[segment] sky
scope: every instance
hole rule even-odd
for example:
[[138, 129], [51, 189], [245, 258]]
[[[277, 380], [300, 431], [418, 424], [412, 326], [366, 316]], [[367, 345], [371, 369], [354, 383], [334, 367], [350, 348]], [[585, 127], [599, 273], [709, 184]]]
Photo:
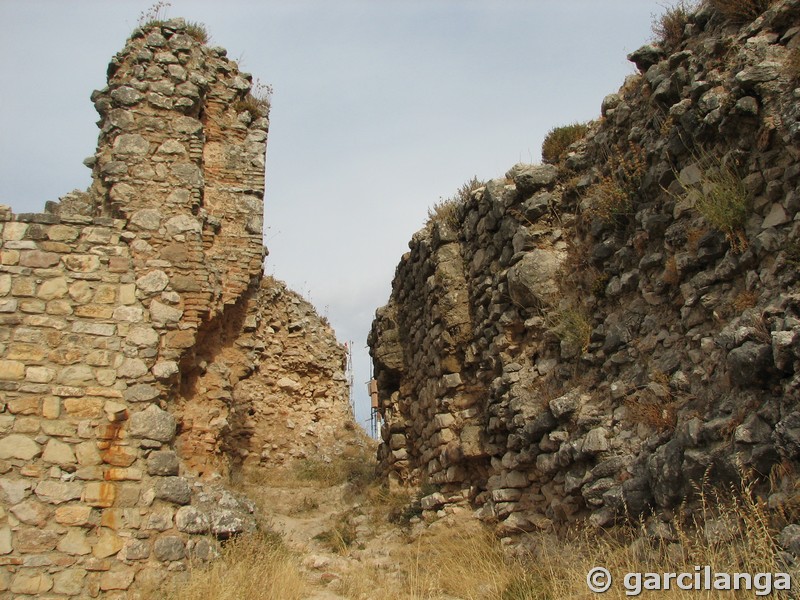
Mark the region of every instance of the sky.
[[[539, 162], [541, 143], [551, 127], [598, 118], [603, 97], [616, 91], [635, 69], [625, 56], [650, 40], [653, 17], [664, 12], [663, 0], [226, 0], [172, 0], [165, 15], [205, 23], [213, 44], [225, 47], [241, 68], [274, 89], [266, 159], [265, 240], [270, 252], [264, 269], [312, 301], [335, 328], [339, 341], [352, 343], [356, 417], [369, 430], [369, 402], [365, 385], [371, 375], [365, 340], [376, 309], [388, 301], [395, 268], [413, 233], [425, 224], [429, 207], [453, 194], [466, 180], [499, 178], [516, 162]], [[10, 205], [15, 212], [42, 212], [45, 202], [90, 184], [90, 171], [80, 163], [96, 149], [98, 117], [89, 99], [92, 90], [104, 87], [107, 62], [121, 47], [152, 0], [0, 0], [0, 204]]]

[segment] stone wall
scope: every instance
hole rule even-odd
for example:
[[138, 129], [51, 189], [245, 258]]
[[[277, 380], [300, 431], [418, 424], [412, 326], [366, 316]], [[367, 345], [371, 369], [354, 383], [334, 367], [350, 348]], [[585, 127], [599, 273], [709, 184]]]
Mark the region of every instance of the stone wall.
[[[220, 50], [194, 40], [180, 19], [137, 30], [109, 66], [107, 87], [91, 95], [101, 118], [97, 153], [86, 161], [94, 173], [89, 192], [73, 192], [41, 214], [14, 214], [0, 207], [0, 562], [0, 597], [130, 597], [162, 584], [167, 573], [184, 569], [188, 558], [204, 560], [215, 556], [217, 540], [254, 529], [253, 506], [219, 485], [249, 459], [257, 466], [316, 451], [350, 421], [343, 350], [312, 308], [270, 279], [262, 280], [262, 224], [267, 110], [248, 97], [252, 79]], [[274, 434], [276, 414], [286, 427]]]
[[[737, 480], [743, 472], [763, 482], [772, 472], [776, 486], [769, 501], [779, 506], [799, 456], [800, 297], [798, 293], [800, 141], [797, 77], [799, 1], [783, 0], [744, 28], [731, 24], [707, 4], [690, 17], [680, 41], [646, 46], [631, 55], [640, 72], [602, 102], [602, 116], [557, 165], [520, 165], [443, 209], [413, 238], [397, 269], [388, 305], [377, 311], [369, 341], [375, 368], [383, 426], [379, 459], [385, 476], [398, 484], [432, 484], [437, 490], [421, 500], [429, 518], [461, 503], [507, 532], [549, 527], [583, 518], [606, 526], [622, 516], [669, 509], [684, 499], [706, 475], [715, 483]], [[701, 206], [732, 198], [744, 199], [742, 220], [719, 221]]]

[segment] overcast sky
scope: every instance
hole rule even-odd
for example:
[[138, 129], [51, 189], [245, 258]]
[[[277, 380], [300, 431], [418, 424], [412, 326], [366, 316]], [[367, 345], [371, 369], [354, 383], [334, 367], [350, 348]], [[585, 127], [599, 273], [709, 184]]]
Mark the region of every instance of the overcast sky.
[[[475, 175], [483, 180], [501, 176], [516, 162], [539, 162], [543, 136], [554, 126], [597, 118], [603, 96], [616, 90], [634, 69], [624, 56], [650, 40], [652, 16], [663, 12], [662, 0], [416, 0], [174, 1], [166, 14], [206, 23], [214, 45], [223, 45], [243, 69], [274, 88], [266, 167], [265, 240], [271, 252], [265, 269], [308, 298], [332, 321], [340, 341], [353, 341], [358, 419], [363, 423], [370, 413], [363, 383], [370, 377], [366, 338], [375, 309], [388, 300], [394, 270], [412, 234], [425, 223], [428, 208]], [[0, 0], [0, 204], [10, 205], [15, 212], [41, 212], [45, 202], [88, 186], [90, 172], [80, 162], [95, 151], [98, 117], [89, 99], [92, 89], [104, 87], [106, 66], [152, 1]]]

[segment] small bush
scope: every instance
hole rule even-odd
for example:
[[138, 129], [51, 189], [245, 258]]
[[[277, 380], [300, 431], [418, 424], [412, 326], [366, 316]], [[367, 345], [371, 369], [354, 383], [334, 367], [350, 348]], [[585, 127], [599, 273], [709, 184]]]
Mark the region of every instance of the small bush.
[[694, 5], [686, 0], [680, 0], [675, 5], [666, 8], [666, 11], [662, 15], [655, 17], [652, 26], [652, 30], [655, 37], [665, 45], [670, 48], [676, 47], [683, 37], [685, 26], [687, 25], [690, 15], [695, 9]]
[[773, 4], [776, 0], [710, 0], [711, 6], [722, 16], [728, 20], [736, 24], [744, 24], [753, 21]]
[[579, 349], [584, 353], [589, 345], [592, 328], [591, 322], [584, 310], [576, 308], [567, 308], [556, 313], [553, 318], [553, 330], [560, 339], [571, 347]]
[[599, 182], [592, 186], [587, 192], [592, 201], [588, 209], [589, 216], [595, 216], [605, 221], [620, 224], [624, 223], [629, 216], [633, 214], [635, 205], [647, 167], [643, 148], [634, 144], [630, 143], [627, 149], [621, 146], [616, 146], [607, 158], [609, 173], [601, 178]]
[[459, 206], [467, 202], [472, 192], [486, 184], [478, 179], [474, 176], [462, 185], [452, 197], [441, 200], [432, 207], [428, 209], [428, 223], [438, 222], [446, 224], [455, 229], [460, 226], [457, 213]]
[[553, 164], [560, 162], [563, 158], [569, 146], [585, 136], [589, 128], [589, 123], [577, 123], [553, 128], [548, 133], [543, 141], [541, 153], [543, 162]]
[[206, 27], [203, 23], [195, 22], [187, 22], [186, 29], [187, 34], [201, 44], [207, 44], [211, 40]]
[[249, 112], [252, 118], [256, 119], [268, 116], [271, 108], [271, 98], [273, 91], [272, 86], [261, 83], [258, 79], [248, 93], [234, 104], [234, 110], [238, 113]]
[[734, 249], [743, 250], [747, 245], [744, 228], [751, 211], [751, 200], [742, 180], [731, 166], [723, 164], [719, 160], [711, 159], [706, 159], [707, 166], [704, 170], [699, 192], [695, 198], [695, 207], [710, 225], [725, 234]]

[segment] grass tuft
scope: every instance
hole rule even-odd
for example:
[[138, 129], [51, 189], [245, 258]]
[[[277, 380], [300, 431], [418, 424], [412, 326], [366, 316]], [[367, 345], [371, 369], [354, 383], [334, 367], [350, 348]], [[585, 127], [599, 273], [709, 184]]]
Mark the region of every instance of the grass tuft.
[[236, 538], [225, 545], [220, 558], [205, 566], [191, 566], [185, 581], [174, 583], [166, 593], [162, 592], [152, 597], [170, 600], [237, 600], [243, 598], [250, 600], [299, 600], [306, 597], [306, 583], [297, 565], [299, 561], [291, 553], [276, 534], [254, 534]]
[[690, 14], [695, 10], [695, 5], [687, 0], [679, 0], [676, 4], [667, 7], [664, 13], [653, 18], [652, 29], [654, 36], [668, 48], [673, 48], [677, 46], [683, 38], [685, 27], [688, 23]]
[[711, 6], [722, 16], [726, 19], [736, 24], [743, 24], [748, 23], [754, 20], [770, 7], [777, 0], [709, 0]]
[[556, 127], [550, 130], [543, 141], [541, 152], [543, 163], [555, 164], [561, 161], [564, 157], [570, 145], [571, 145], [584, 137], [589, 129], [589, 123], [576, 123], [568, 125]]
[[441, 200], [432, 207], [428, 209], [428, 223], [439, 222], [447, 225], [454, 229], [458, 229], [460, 225], [458, 218], [458, 208], [466, 202], [470, 197], [471, 193], [484, 185], [486, 185], [474, 176], [462, 185], [452, 197]]
[[271, 106], [271, 98], [273, 93], [273, 89], [271, 85], [261, 83], [258, 79], [250, 90], [244, 97], [235, 102], [233, 106], [237, 113], [249, 112], [253, 119], [268, 117]]
[[703, 160], [705, 166], [698, 194], [694, 195], [695, 207], [709, 225], [725, 234], [734, 249], [740, 251], [747, 247], [747, 241], [744, 230], [747, 219], [751, 213], [752, 203], [743, 181], [734, 168], [718, 159], [705, 156]]

